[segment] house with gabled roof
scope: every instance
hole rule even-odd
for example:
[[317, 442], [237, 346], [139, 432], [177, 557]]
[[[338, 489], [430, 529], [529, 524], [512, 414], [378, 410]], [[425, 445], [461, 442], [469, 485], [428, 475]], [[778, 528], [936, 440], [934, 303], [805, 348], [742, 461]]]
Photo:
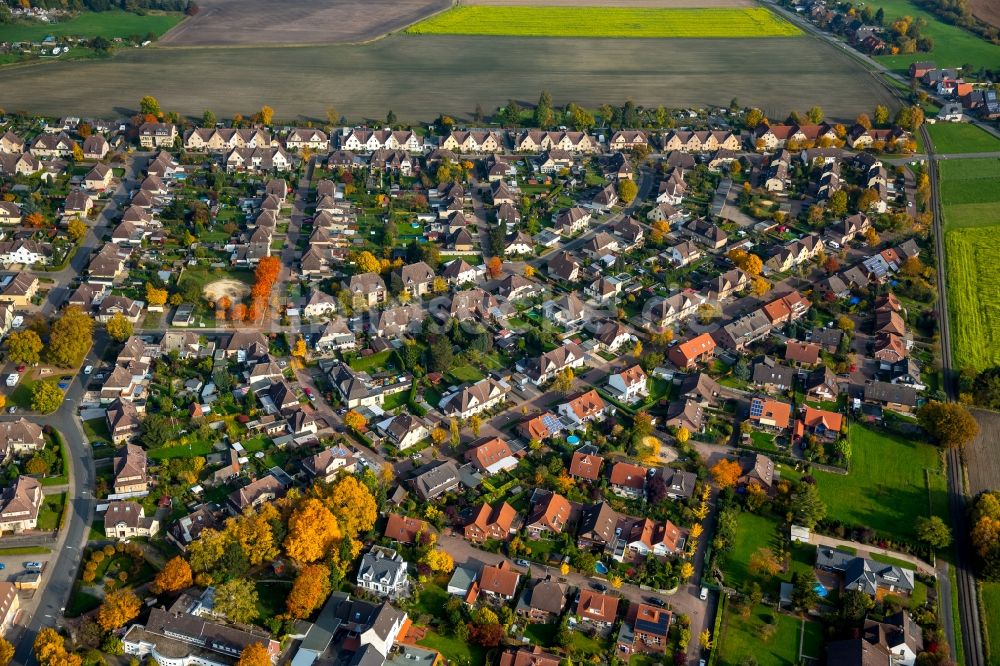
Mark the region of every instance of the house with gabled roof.
[[610, 410], [608, 406], [596, 391], [593, 389], [576, 396], [565, 402], [558, 405], [557, 410], [558, 414], [577, 427], [581, 427], [590, 422], [601, 421], [607, 416]]
[[514, 523], [518, 516], [516, 510], [504, 501], [492, 505], [484, 503], [475, 513], [471, 521], [464, 526], [463, 533], [465, 538], [476, 543], [481, 543], [488, 540], [507, 541], [515, 530]]
[[488, 377], [445, 396], [441, 400], [438, 406], [445, 415], [465, 419], [490, 409], [503, 403], [511, 389], [509, 385], [492, 377]]
[[547, 576], [546, 578], [538, 579], [526, 587], [516, 607], [516, 614], [527, 618], [529, 622], [549, 622], [559, 617], [566, 605], [567, 585]]
[[560, 534], [566, 529], [573, 519], [573, 508], [567, 499], [561, 495], [550, 491], [537, 491], [532, 498], [532, 507], [524, 525], [528, 537], [533, 539], [546, 538], [552, 535]]
[[514, 455], [508, 443], [497, 437], [485, 437], [473, 442], [464, 455], [465, 460], [473, 465], [481, 472], [488, 475], [496, 474], [501, 471], [506, 471], [515, 468], [519, 461]]
[[646, 481], [649, 473], [648, 469], [640, 465], [625, 461], [621, 461], [614, 464], [611, 469], [609, 479], [609, 484], [613, 492], [620, 496], [635, 499], [641, 498], [645, 496]]
[[604, 629], [610, 628], [617, 620], [619, 598], [590, 589], [581, 588], [578, 597], [575, 612], [580, 621]]
[[695, 337], [675, 345], [668, 350], [668, 359], [676, 366], [681, 369], [690, 369], [700, 362], [705, 363], [714, 356], [716, 345], [715, 341], [709, 333], [702, 333]]
[[504, 560], [497, 565], [488, 565], [483, 567], [479, 579], [479, 586], [480, 592], [495, 599], [510, 601], [514, 599], [520, 579], [520, 574], [513, 570], [509, 561]]
[[649, 396], [648, 381], [647, 376], [640, 365], [636, 364], [608, 376], [608, 390], [617, 398], [623, 402], [628, 403], [643, 400]]

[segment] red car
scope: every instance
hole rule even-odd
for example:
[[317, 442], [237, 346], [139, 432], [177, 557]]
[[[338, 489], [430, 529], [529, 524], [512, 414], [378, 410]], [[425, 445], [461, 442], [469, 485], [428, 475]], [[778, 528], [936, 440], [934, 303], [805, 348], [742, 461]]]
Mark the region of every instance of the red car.
[[307, 397], [311, 401], [315, 399], [313, 393], [311, 389], [305, 386], [304, 391], [304, 392]]
[[18, 373], [22, 373], [26, 370], [26, 366], [24, 364], [17, 366], [17, 371]]

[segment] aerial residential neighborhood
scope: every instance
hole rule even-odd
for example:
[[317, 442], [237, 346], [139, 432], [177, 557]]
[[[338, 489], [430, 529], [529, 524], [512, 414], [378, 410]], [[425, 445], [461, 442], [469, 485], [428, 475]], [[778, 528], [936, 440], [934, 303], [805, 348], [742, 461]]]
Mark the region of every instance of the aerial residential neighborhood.
[[[561, 666], [571, 663], [698, 666], [995, 664], [1000, 656], [1000, 475], [996, 467], [1000, 401], [1000, 329], [990, 271], [1000, 256], [994, 226], [1000, 198], [997, 12], [981, 0], [956, 10], [937, 0], [860, 3], [817, 0], [616, 3], [345, 3], [307, 10], [296, 0], [280, 12], [259, 2], [172, 0], [52, 7], [28, 0], [0, 6], [0, 410], [0, 664], [215, 666]], [[99, 63], [109, 77], [130, 62], [116, 89], [93, 73], [57, 100], [49, 89]], [[785, 71], [780, 85], [761, 71], [739, 81], [735, 56]], [[23, 95], [23, 81], [39, 84], [37, 105]], [[160, 57], [159, 75], [134, 79]]]

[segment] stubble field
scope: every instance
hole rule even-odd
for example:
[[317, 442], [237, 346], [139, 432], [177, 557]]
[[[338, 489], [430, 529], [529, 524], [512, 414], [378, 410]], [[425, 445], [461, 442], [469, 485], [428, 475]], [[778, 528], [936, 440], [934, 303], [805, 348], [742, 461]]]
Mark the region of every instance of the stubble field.
[[407, 29], [408, 33], [425, 35], [430, 34], [553, 37], [657, 38], [750, 38], [792, 36], [802, 34], [798, 28], [763, 7], [724, 7], [674, 8], [461, 5], [422, 21]]
[[291, 2], [275, 2], [268, 0], [204, 0], [199, 3], [201, 11], [165, 36], [159, 43], [170, 46], [307, 45], [364, 42], [404, 27], [451, 5], [451, 0], [295, 0]]
[[279, 119], [324, 118], [327, 107], [334, 106], [351, 121], [384, 118], [391, 108], [402, 122], [426, 121], [446, 112], [462, 120], [470, 118], [477, 104], [490, 111], [512, 99], [533, 104], [541, 90], [548, 90], [557, 104], [572, 102], [593, 107], [632, 99], [636, 104], [673, 106], [727, 105], [734, 97], [742, 104], [759, 106], [771, 117], [784, 117], [790, 110], [822, 105], [828, 118], [847, 121], [881, 103], [895, 109], [896, 101], [867, 73], [837, 49], [810, 37], [766, 38], [739, 41], [703, 39], [667, 40], [515, 38], [464, 36], [414, 36], [397, 34], [370, 44], [293, 48], [136, 49], [122, 52], [107, 60], [0, 70], [5, 109], [64, 115], [71, 109], [78, 115], [117, 116], [131, 114], [142, 94], [154, 94], [166, 109], [197, 117], [207, 108], [222, 116], [252, 112], [264, 104], [272, 105]]

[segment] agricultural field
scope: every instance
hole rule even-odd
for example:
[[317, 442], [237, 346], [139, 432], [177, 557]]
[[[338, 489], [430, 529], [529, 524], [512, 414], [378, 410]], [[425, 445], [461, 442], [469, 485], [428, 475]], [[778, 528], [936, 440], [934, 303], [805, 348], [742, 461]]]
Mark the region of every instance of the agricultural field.
[[948, 276], [947, 285], [951, 323], [953, 361], [958, 368], [971, 367], [978, 369], [1000, 362], [1000, 330], [996, 325], [1000, 312], [1000, 298], [995, 287], [995, 267], [1000, 261], [1000, 246], [997, 242], [1000, 226], [1000, 159], [984, 158], [941, 162], [940, 166], [942, 211], [945, 228], [945, 245]]
[[[969, 483], [969, 492], [972, 497], [986, 490], [1000, 489], [1000, 456], [997, 456], [997, 447], [1000, 442], [1000, 413], [975, 408], [972, 412], [980, 427], [980, 434], [963, 450], [966, 458]], [[1000, 655], [1000, 628], [997, 633], [998, 647], [996, 654]]]
[[936, 153], [979, 153], [1000, 151], [1000, 139], [982, 129], [978, 126], [964, 123], [937, 123], [927, 125], [928, 132], [931, 136]]
[[[951, 318], [952, 352], [955, 366], [960, 368], [971, 367], [977, 370], [1000, 363], [1000, 327], [996, 326], [1000, 318], [1000, 293], [996, 286], [996, 270], [1000, 263], [1000, 245], [997, 241], [1000, 225], [994, 225], [947, 230], [945, 238], [948, 276], [948, 304]], [[1000, 206], [998, 202], [990, 205], [995, 210]]]
[[931, 445], [876, 431], [854, 423], [849, 435], [852, 446], [850, 474], [844, 475], [817, 470], [812, 473], [818, 481], [821, 496], [827, 507], [827, 517], [854, 526], [866, 526], [887, 537], [906, 540], [914, 540], [913, 517], [928, 514], [930, 507], [936, 515], [946, 516], [947, 507], [947, 481], [940, 464], [938, 450]]
[[406, 30], [412, 34], [453, 34], [503, 36], [612, 38], [748, 38], [794, 36], [802, 34], [798, 28], [764, 8], [664, 8], [512, 6], [461, 5], [416, 24]]
[[145, 36], [149, 33], [163, 34], [179, 23], [183, 17], [180, 13], [149, 13], [142, 15], [121, 11], [109, 11], [105, 12], [84, 12], [72, 19], [64, 22], [48, 24], [41, 23], [19, 24], [0, 24], [0, 42], [39, 41], [50, 35], [55, 37], [72, 36], [88, 38], [103, 37], [110, 39], [118, 37], [124, 38], [135, 35]]
[[340, 0], [334, 3], [323, 0], [297, 0], [293, 3], [277, 3], [266, 0], [205, 0], [199, 3], [201, 11], [165, 37], [161, 43], [172, 46], [307, 45], [366, 42], [403, 28], [412, 23], [450, 6], [450, 0]]
[[[163, 48], [129, 49], [102, 60], [46, 64], [43, 72], [32, 66], [0, 70], [5, 107], [59, 116], [71, 108], [80, 115], [118, 117], [123, 109], [134, 109], [141, 94], [154, 94], [167, 109], [196, 117], [209, 108], [222, 118], [272, 105], [279, 119], [322, 119], [331, 105], [352, 122], [385, 117], [390, 108], [402, 122], [421, 122], [446, 112], [461, 122], [471, 117], [477, 104], [492, 110], [512, 99], [533, 102], [543, 88], [551, 93], [556, 104], [575, 103], [595, 108], [606, 102], [618, 104], [630, 98], [638, 105], [728, 105], [731, 99], [762, 108], [769, 117], [784, 117], [790, 109], [803, 110], [820, 103], [829, 119], [847, 121], [880, 103], [895, 108], [896, 102], [883, 88], [871, 86], [861, 67], [838, 49], [809, 36], [744, 40], [736, 49], [730, 40], [695, 39], [658, 41], [653, 49], [648, 40], [626, 40], [394, 35], [369, 44], [294, 48], [257, 48], [171, 49], [168, 56]], [[82, 79], [88, 82], [86, 95], [77, 84]], [[456, 66], [455, 53], [462, 53], [461, 66]]]
[[1000, 27], [1000, 7], [992, 0], [970, 0], [969, 4], [974, 17], [986, 23], [995, 27]]
[[1000, 46], [992, 44], [974, 34], [956, 26], [945, 23], [934, 15], [921, 9], [909, 0], [877, 0], [871, 6], [884, 8], [887, 25], [894, 20], [903, 16], [926, 19], [928, 26], [920, 33], [934, 39], [934, 48], [931, 52], [891, 56], [878, 56], [876, 59], [892, 69], [899, 71], [907, 70], [910, 64], [917, 61], [933, 60], [941, 67], [961, 67], [965, 65], [971, 65], [976, 69], [982, 68], [995, 69], [1000, 66]]

